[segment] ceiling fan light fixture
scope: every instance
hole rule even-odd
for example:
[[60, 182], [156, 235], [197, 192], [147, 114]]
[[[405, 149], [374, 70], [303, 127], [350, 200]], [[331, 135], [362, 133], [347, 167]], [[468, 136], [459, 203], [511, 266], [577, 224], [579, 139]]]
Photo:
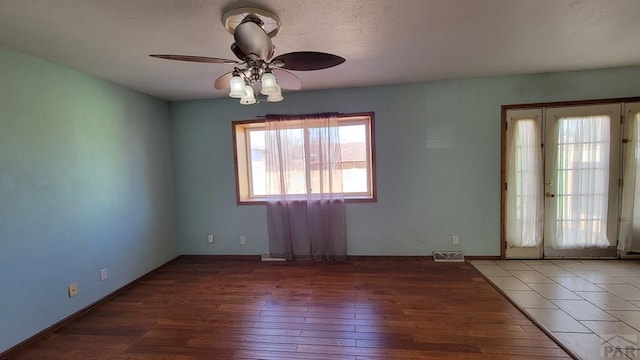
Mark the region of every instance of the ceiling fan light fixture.
[[277, 83], [276, 78], [272, 72], [271, 71], [267, 71], [262, 75], [261, 80], [261, 93], [264, 95], [269, 95], [278, 92], [278, 87]]
[[276, 92], [272, 93], [268, 95], [267, 100], [269, 102], [279, 102], [283, 100], [284, 100], [284, 98], [281, 92], [281, 90], [280, 86], [276, 85]]
[[[248, 105], [263, 101], [278, 102], [283, 100], [281, 86], [288, 90], [299, 90], [301, 86], [300, 79], [292, 71], [310, 71], [330, 68], [342, 64], [346, 59], [333, 54], [313, 51], [299, 51], [282, 54], [273, 59], [275, 47], [271, 39], [278, 34], [280, 27], [280, 19], [270, 11], [252, 7], [243, 7], [225, 11], [222, 21], [225, 27], [233, 36], [234, 41], [231, 46], [232, 51], [239, 60], [234, 60], [205, 56], [158, 54], [150, 54], [151, 57], [163, 59], [190, 62], [234, 65], [233, 70], [218, 77], [214, 82], [214, 89], [219, 90], [229, 88], [229, 97], [238, 98], [242, 104]], [[260, 95], [258, 101], [256, 95]]]
[[233, 98], [241, 98], [246, 95], [247, 89], [246, 91], [247, 86], [245, 86], [245, 81], [239, 75], [237, 72], [234, 72], [233, 76], [230, 81], [230, 89], [229, 96]]
[[253, 88], [249, 86], [244, 87], [246, 88], [245, 95], [240, 99], [240, 103], [244, 105], [248, 105], [255, 104], [256, 102], [256, 97], [255, 99]]

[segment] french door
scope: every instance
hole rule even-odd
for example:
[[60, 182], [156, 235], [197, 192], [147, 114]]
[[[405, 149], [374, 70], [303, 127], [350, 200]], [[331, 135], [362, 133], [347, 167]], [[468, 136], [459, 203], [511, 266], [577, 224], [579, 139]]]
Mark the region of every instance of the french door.
[[568, 107], [555, 107], [507, 111], [505, 216], [506, 258], [599, 257], [615, 257], [618, 230], [621, 127], [620, 120], [621, 104]]
[[617, 253], [616, 247], [617, 243], [618, 217], [620, 145], [620, 104], [555, 108], [547, 109], [545, 115], [545, 149], [544, 183], [545, 204], [544, 209], [544, 257], [615, 257]]

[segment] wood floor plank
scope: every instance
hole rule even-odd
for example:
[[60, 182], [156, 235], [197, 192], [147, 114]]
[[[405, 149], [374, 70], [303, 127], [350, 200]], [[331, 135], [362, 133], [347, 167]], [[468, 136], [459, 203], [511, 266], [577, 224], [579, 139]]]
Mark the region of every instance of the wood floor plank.
[[312, 264], [303, 262], [277, 264], [246, 260], [184, 256], [154, 272], [101, 305], [12, 356], [16, 359], [71, 359], [166, 360], [233, 359], [317, 360], [321, 359], [366, 360], [458, 359], [463, 360], [566, 359], [570, 357], [465, 263], [436, 263], [426, 258], [361, 258], [343, 263]]
[[334, 338], [321, 337], [289, 336], [258, 335], [247, 335], [245, 341], [265, 342], [280, 343], [295, 344], [318, 345], [348, 346], [356, 346], [356, 340], [352, 339]]
[[239, 350], [236, 354], [234, 358], [239, 359], [262, 360], [325, 360], [329, 359], [334, 360], [356, 360], [356, 356], [342, 355], [332, 355], [329, 357], [325, 354], [315, 354], [293, 353], [286, 353], [274, 351], [254, 350]]

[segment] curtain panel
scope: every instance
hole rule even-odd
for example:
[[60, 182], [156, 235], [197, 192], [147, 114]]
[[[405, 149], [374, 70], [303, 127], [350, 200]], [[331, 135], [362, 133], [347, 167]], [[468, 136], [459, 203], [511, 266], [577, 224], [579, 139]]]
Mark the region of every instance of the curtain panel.
[[509, 247], [536, 247], [542, 242], [543, 230], [542, 169], [541, 135], [534, 119], [519, 119], [509, 123], [509, 130], [507, 140], [508, 156], [506, 170], [508, 189], [506, 193], [506, 240]]
[[640, 144], [638, 140], [640, 139], [640, 112], [633, 117], [632, 122], [625, 146], [625, 158], [622, 196], [621, 219], [619, 234], [619, 241], [618, 246], [619, 250], [626, 252], [640, 252], [640, 200], [640, 164]]
[[[556, 236], [548, 240], [554, 249], [605, 248], [610, 244], [607, 238], [607, 221], [609, 178], [610, 124], [611, 120], [609, 116], [561, 117], [555, 130], [558, 147], [555, 168], [558, 172], [557, 181], [560, 186], [557, 203], [557, 227]], [[570, 175], [563, 169], [571, 169]], [[564, 196], [568, 192], [572, 193]]]
[[270, 252], [272, 257], [286, 258], [287, 260], [309, 258], [318, 261], [338, 261], [346, 259], [346, 216], [344, 196], [342, 187], [340, 142], [337, 114], [333, 113], [304, 115], [266, 115], [265, 144], [267, 204], [267, 214]]

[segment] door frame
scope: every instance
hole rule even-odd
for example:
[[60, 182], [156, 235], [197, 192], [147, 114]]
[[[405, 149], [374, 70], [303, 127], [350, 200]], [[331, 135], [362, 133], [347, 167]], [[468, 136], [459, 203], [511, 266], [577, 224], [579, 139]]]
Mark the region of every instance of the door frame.
[[[506, 259], [506, 251], [507, 247], [505, 230], [506, 218], [506, 196], [505, 192], [506, 186], [506, 148], [507, 122], [508, 124], [507, 113], [508, 110], [541, 108], [556, 107], [596, 105], [635, 102], [640, 102], [640, 97], [631, 97], [627, 98], [613, 98], [585, 100], [536, 103], [530, 103], [506, 105], [501, 105], [501, 171], [500, 192], [501, 200], [500, 239], [500, 258]], [[616, 253], [616, 257], [620, 256]]]

